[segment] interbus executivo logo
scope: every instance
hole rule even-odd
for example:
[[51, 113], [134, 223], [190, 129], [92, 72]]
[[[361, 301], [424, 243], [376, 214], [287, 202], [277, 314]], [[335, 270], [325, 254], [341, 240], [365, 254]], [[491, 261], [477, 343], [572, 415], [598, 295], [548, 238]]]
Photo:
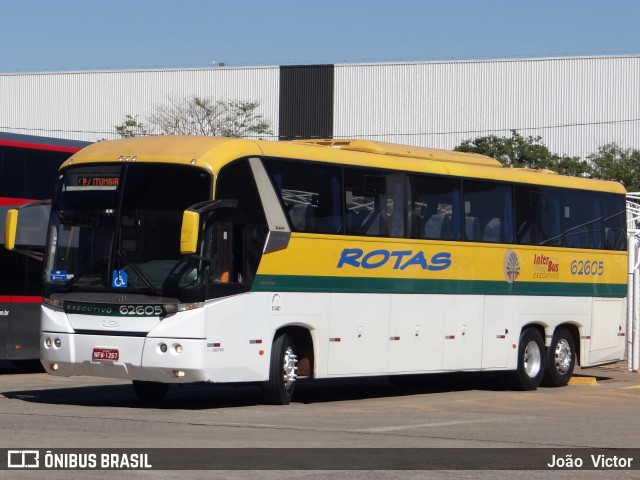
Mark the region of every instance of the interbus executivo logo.
[[514, 283], [518, 277], [520, 273], [520, 265], [518, 257], [516, 253], [513, 249], [508, 249], [505, 253], [503, 261], [503, 272], [505, 280], [510, 284]]
[[560, 275], [560, 261], [555, 257], [542, 254], [534, 254], [533, 263], [533, 271], [534, 269], [533, 278], [536, 279], [558, 279]]

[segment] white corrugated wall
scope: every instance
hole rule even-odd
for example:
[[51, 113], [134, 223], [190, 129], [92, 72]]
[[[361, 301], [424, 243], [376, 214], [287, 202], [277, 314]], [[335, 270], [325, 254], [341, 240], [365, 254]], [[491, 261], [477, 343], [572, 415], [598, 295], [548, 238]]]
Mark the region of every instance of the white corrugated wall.
[[[552, 152], [585, 157], [606, 143], [615, 142], [624, 147], [640, 148], [640, 56], [610, 56], [504, 60], [336, 65], [335, 70], [334, 137], [361, 137], [390, 142], [450, 149], [467, 139], [488, 135], [509, 136], [509, 129], [516, 129], [523, 135], [540, 136]], [[104, 138], [116, 138], [115, 127], [123, 122], [126, 114], [139, 115], [142, 121], [151, 114], [154, 106], [164, 103], [168, 97], [202, 96], [216, 99], [261, 101], [261, 114], [271, 122], [275, 139], [278, 134], [280, 68], [275, 67], [217, 68], [25, 74], [0, 74], [0, 131], [92, 141]]]
[[404, 64], [361, 64], [336, 66], [335, 81], [334, 133], [336, 137], [362, 137], [389, 142], [452, 149], [464, 140], [486, 135], [509, 136], [511, 129], [516, 129], [524, 136], [540, 136], [553, 153], [585, 157], [606, 143], [615, 142], [624, 147], [640, 148], [640, 56], [621, 56], [617, 57], [585, 57], [482, 61], [437, 62]]
[[259, 111], [273, 126], [273, 133], [277, 136], [279, 93], [279, 67], [233, 68], [219, 68], [160, 70], [81, 72], [29, 74], [0, 74], [0, 130], [8, 132], [47, 136], [89, 141], [116, 138], [115, 126], [122, 124], [127, 114], [139, 115], [141, 122], [153, 112], [154, 106], [164, 104], [169, 97], [183, 98], [195, 95], [213, 99], [249, 101], [259, 100], [261, 104]]

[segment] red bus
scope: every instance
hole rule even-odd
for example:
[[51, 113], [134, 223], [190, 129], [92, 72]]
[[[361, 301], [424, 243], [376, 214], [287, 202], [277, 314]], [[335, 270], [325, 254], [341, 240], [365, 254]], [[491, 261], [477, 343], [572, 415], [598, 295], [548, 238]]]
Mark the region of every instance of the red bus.
[[[19, 253], [7, 251], [4, 247], [4, 237], [0, 236], [0, 360], [25, 361], [39, 359], [39, 340], [42, 273], [42, 262], [36, 259]], [[61, 163], [89, 143], [83, 142], [35, 136], [4, 133], [0, 132], [0, 225], [4, 227], [4, 219], [7, 210], [33, 201], [49, 199], [52, 194], [57, 172]], [[43, 214], [42, 221], [37, 224], [37, 230], [41, 232], [42, 241], [36, 241], [32, 250], [44, 252], [44, 239], [47, 226], [47, 219]]]

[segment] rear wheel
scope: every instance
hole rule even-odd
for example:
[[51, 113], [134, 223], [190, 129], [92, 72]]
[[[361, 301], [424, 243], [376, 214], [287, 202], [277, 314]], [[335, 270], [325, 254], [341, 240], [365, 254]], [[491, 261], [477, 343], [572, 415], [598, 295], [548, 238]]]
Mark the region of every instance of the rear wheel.
[[133, 388], [136, 395], [141, 401], [148, 404], [160, 403], [166, 395], [169, 388], [169, 384], [159, 382], [141, 381], [133, 380]]
[[563, 328], [558, 330], [554, 335], [550, 346], [547, 352], [546, 365], [543, 383], [545, 386], [556, 387], [566, 386], [571, 378], [573, 373], [576, 361], [576, 355], [573, 337], [569, 331]]
[[407, 388], [419, 386], [424, 386], [424, 376], [416, 374], [406, 374], [404, 375], [397, 375], [387, 376], [388, 379], [394, 386], [402, 388]]
[[298, 361], [296, 347], [292, 337], [287, 333], [283, 333], [277, 337], [272, 346], [269, 380], [263, 383], [263, 388], [264, 398], [267, 403], [278, 405], [288, 405], [292, 399], [294, 393], [297, 376], [297, 367]]
[[520, 336], [518, 351], [518, 359], [517, 370], [511, 375], [510, 382], [511, 386], [515, 389], [522, 390], [535, 390], [541, 383], [543, 377], [545, 360], [543, 338], [537, 329], [531, 327], [524, 330]]

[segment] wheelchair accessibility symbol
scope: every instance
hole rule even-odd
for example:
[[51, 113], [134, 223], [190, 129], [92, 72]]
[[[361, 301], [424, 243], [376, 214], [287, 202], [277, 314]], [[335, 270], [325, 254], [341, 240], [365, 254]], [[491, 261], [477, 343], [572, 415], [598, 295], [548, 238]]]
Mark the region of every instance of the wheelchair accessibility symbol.
[[113, 270], [112, 275], [112, 288], [126, 288], [128, 283], [128, 274], [123, 270]]

